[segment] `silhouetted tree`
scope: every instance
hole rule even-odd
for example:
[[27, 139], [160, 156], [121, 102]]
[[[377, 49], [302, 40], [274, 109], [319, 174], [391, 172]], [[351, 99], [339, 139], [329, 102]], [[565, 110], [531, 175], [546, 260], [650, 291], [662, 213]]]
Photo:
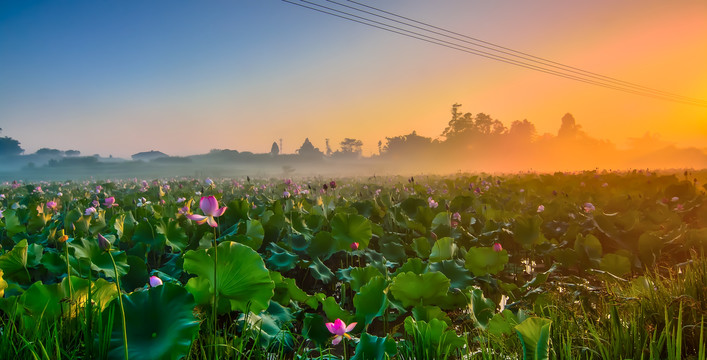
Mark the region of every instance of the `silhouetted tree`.
[[413, 154], [428, 151], [432, 143], [432, 138], [417, 135], [416, 131], [414, 131], [407, 135], [392, 137], [386, 137], [387, 143], [384, 149], [386, 154]]
[[474, 128], [474, 122], [471, 113], [467, 113], [463, 115], [459, 111], [459, 107], [461, 107], [461, 104], [453, 104], [452, 107], [452, 118], [443, 132], [442, 136], [449, 140], [450, 139], [467, 132]]
[[65, 153], [66, 156], [76, 156], [80, 155], [80, 151], [76, 150], [67, 150]]
[[329, 138], [325, 139], [326, 153], [327, 156], [331, 156], [332, 152], [329, 142]]
[[278, 142], [273, 142], [272, 147], [271, 145], [270, 155], [273, 156], [277, 156], [279, 153], [279, 147], [277, 143]]
[[537, 132], [534, 124], [526, 119], [522, 120], [523, 121], [518, 120], [514, 121], [511, 125], [510, 129], [508, 132], [509, 137], [516, 141], [523, 141], [528, 142], [533, 141], [537, 134]]
[[566, 113], [562, 118], [562, 123], [560, 128], [558, 132], [558, 137], [563, 138], [573, 138], [580, 134], [581, 126], [576, 124], [574, 117], [570, 113]]
[[342, 151], [342, 152], [347, 153], [353, 153], [358, 154], [360, 155], [362, 151], [362, 146], [363, 144], [361, 140], [359, 140], [351, 138], [346, 138], [340, 143]]
[[59, 156], [63, 154], [63, 152], [57, 149], [46, 148], [42, 148], [36, 151], [37, 156], [38, 155], [44, 155]]
[[19, 141], [9, 137], [2, 137], [0, 140], [0, 156], [8, 156], [19, 155], [25, 151], [21, 148]]

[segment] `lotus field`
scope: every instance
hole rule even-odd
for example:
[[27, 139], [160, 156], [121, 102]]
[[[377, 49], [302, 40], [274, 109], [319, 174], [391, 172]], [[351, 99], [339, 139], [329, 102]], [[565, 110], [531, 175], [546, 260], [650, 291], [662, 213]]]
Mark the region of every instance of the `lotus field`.
[[13, 182], [0, 185], [0, 355], [2, 359], [616, 359], [705, 359], [707, 296], [707, 200], [701, 174], [635, 171], [540, 174], [347, 178], [253, 179], [143, 179], [73, 182]]

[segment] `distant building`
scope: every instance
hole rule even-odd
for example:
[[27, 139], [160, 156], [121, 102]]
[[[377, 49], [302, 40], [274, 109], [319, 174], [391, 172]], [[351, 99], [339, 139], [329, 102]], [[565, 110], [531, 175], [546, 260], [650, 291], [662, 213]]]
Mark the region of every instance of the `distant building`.
[[152, 150], [150, 151], [137, 153], [132, 155], [131, 158], [134, 160], [141, 160], [148, 161], [160, 158], [167, 157], [169, 156], [159, 151]]

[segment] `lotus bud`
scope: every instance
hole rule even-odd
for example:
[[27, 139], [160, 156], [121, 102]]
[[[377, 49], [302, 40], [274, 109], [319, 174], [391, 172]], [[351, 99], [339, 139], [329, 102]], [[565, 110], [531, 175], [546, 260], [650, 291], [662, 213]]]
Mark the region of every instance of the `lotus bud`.
[[103, 251], [108, 251], [111, 249], [111, 245], [110, 243], [103, 235], [99, 234], [98, 235], [98, 240], [99, 248]]

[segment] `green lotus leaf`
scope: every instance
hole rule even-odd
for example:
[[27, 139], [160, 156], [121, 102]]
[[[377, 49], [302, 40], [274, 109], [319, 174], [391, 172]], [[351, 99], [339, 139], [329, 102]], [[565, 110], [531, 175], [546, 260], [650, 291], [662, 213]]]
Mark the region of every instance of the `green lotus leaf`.
[[354, 295], [353, 302], [356, 312], [356, 318], [358, 322], [362, 322], [366, 328], [376, 317], [383, 315], [388, 305], [387, 296], [387, 290], [388, 284], [383, 276], [378, 276], [369, 280], [365, 285], [360, 288], [360, 292]]
[[437, 319], [445, 322], [448, 326], [452, 326], [452, 320], [440, 307], [436, 306], [429, 306], [431, 305], [424, 306], [418, 305], [412, 309], [412, 313], [413, 317], [416, 321], [424, 321], [428, 323], [433, 319]]
[[298, 287], [294, 279], [284, 277], [279, 272], [271, 271], [270, 275], [275, 284], [274, 295], [272, 300], [276, 301], [282, 305], [285, 306], [289, 305], [290, 301], [293, 300], [306, 305], [315, 310], [318, 308], [319, 303], [315, 296], [309, 295], [304, 291]]
[[530, 317], [514, 327], [523, 347], [523, 360], [545, 360], [549, 359], [549, 354], [550, 348], [549, 344], [550, 340], [550, 328], [552, 320], [536, 317]]
[[271, 269], [280, 271], [285, 272], [292, 269], [296, 266], [297, 261], [299, 260], [299, 256], [295, 254], [290, 252], [274, 243], [270, 243], [267, 248], [267, 249], [271, 251], [271, 256], [267, 259], [267, 263]]
[[158, 235], [159, 236], [164, 238], [166, 245], [181, 252], [188, 246], [189, 240], [184, 229], [180, 227], [178, 222], [174, 220], [170, 220], [166, 226], [161, 224], [155, 227], [155, 229]]
[[496, 304], [492, 300], [485, 298], [482, 289], [474, 289], [471, 294], [471, 314], [478, 328], [487, 329], [488, 324], [491, 319], [494, 315], [496, 308]]
[[474, 284], [474, 279], [470, 272], [465, 268], [463, 262], [460, 260], [443, 260], [443, 261], [430, 264], [429, 271], [437, 271], [443, 273], [446, 277], [450, 279], [450, 287], [453, 289], [464, 289]]
[[335, 279], [335, 275], [319, 258], [314, 258], [309, 266], [311, 273], [312, 277], [323, 282], [327, 284]]
[[[115, 272], [111, 258], [107, 251], [101, 250], [97, 240], [81, 238], [77, 240], [72, 241], [69, 246], [74, 250], [74, 258], [78, 260], [75, 265], [72, 261], [72, 266], [79, 265], [81, 259], [86, 259], [90, 260], [91, 268], [98, 272], [103, 272], [108, 278], [115, 278]], [[127, 255], [122, 251], [115, 251], [111, 250], [119, 275], [122, 276], [128, 273], [129, 266], [127, 262]], [[111, 235], [105, 237], [111, 242], [112, 237]]]
[[[122, 297], [125, 311], [125, 319], [127, 330], [129, 358], [135, 360], [154, 360], [161, 359], [174, 360], [187, 356], [192, 343], [199, 331], [199, 322], [192, 312], [195, 305], [193, 298], [183, 287], [168, 283], [147, 290], [133, 293]], [[122, 320], [118, 306], [118, 301], [113, 301], [110, 305], [114, 308], [104, 311], [104, 316], [113, 313], [113, 325], [108, 353], [108, 359], [124, 359]]]
[[530, 248], [532, 245], [537, 244], [543, 241], [542, 233], [541, 232], [542, 219], [538, 214], [531, 217], [517, 217], [513, 228], [514, 240], [519, 244], [526, 248]]
[[337, 319], [341, 319], [343, 321], [348, 324], [352, 321], [353, 317], [349, 312], [341, 308], [334, 297], [328, 297], [320, 301], [322, 305], [322, 309], [325, 313], [328, 319], [332, 322]]
[[361, 215], [353, 214], [337, 213], [332, 219], [330, 223], [332, 230], [332, 236], [338, 243], [338, 250], [349, 250], [352, 243], [359, 243], [359, 248], [363, 249], [367, 248], [372, 235], [372, 227], [370, 221]]
[[419, 237], [414, 239], [412, 244], [412, 248], [415, 252], [420, 258], [427, 259], [430, 255], [431, 251], [431, 247], [429, 240], [425, 237]]
[[429, 258], [430, 262], [437, 262], [445, 260], [449, 260], [453, 258], [457, 251], [457, 247], [452, 238], [448, 237], [443, 237], [436, 241], [433, 246]]
[[491, 247], [471, 247], [468, 251], [465, 257], [465, 267], [471, 271], [476, 276], [483, 276], [489, 274], [496, 274], [503, 270], [509, 259], [507, 250], [496, 251]]
[[391, 294], [398, 300], [402, 302], [403, 306], [407, 308], [418, 305], [428, 305], [435, 304], [445, 297], [449, 287], [450, 281], [444, 274], [437, 272], [423, 274], [419, 275], [412, 272], [400, 273], [393, 279], [390, 289]]
[[[514, 327], [520, 323], [518, 317], [510, 310], [507, 309], [495, 314], [494, 315], [489, 322], [487, 328], [488, 332], [497, 336], [504, 335], [509, 335], [513, 334]], [[522, 314], [522, 311], [519, 311], [519, 314]]]
[[648, 267], [653, 265], [657, 259], [665, 243], [658, 235], [647, 232], [642, 234], [641, 234], [638, 240], [638, 248], [639, 256], [644, 265]]
[[360, 338], [355, 350], [355, 353], [351, 360], [380, 360], [390, 358], [397, 354], [397, 348], [395, 340], [386, 336], [387, 337], [379, 337], [365, 333], [363, 333]]
[[157, 232], [155, 228], [147, 221], [142, 221], [136, 226], [135, 231], [131, 239], [137, 243], [143, 243], [149, 245], [149, 247], [157, 251], [161, 251], [164, 247], [166, 243], [166, 239], [164, 235]]
[[401, 202], [399, 206], [405, 213], [408, 217], [413, 218], [415, 217], [419, 208], [429, 207], [426, 201], [420, 198], [413, 197], [409, 197]]
[[5, 223], [5, 229], [7, 233], [7, 236], [11, 238], [15, 235], [26, 231], [26, 227], [20, 221], [17, 215], [15, 210], [7, 210], [3, 212]]
[[319, 347], [324, 347], [327, 343], [331, 336], [331, 334], [326, 327], [326, 321], [321, 315], [312, 313], [306, 313], [304, 317], [302, 329], [302, 333], [304, 337], [311, 340]]
[[602, 245], [598, 238], [591, 234], [589, 234], [583, 237], [581, 234], [578, 234], [575, 241], [574, 246], [574, 250], [579, 254], [582, 261], [587, 261], [598, 264], [602, 256]]
[[265, 235], [265, 231], [261, 222], [257, 220], [246, 220], [248, 221], [238, 223], [230, 229], [233, 229], [228, 233], [219, 238], [219, 242], [228, 241], [232, 241], [244, 244], [252, 248], [253, 250], [258, 251], [262, 245]]
[[395, 235], [385, 235], [379, 239], [378, 244], [381, 252], [386, 258], [397, 262], [401, 262], [407, 259], [407, 255], [405, 251], [405, 246], [399, 236]]
[[286, 239], [294, 251], [298, 252], [302, 252], [306, 251], [310, 243], [310, 239], [314, 236], [306, 236], [300, 233], [294, 233]]
[[451, 228], [450, 215], [446, 212], [439, 212], [433, 219], [431, 223], [431, 229], [434, 231], [439, 231], [437, 230], [441, 227]]
[[395, 271], [394, 275], [396, 275], [407, 272], [412, 272], [419, 275], [428, 272], [428, 265], [419, 258], [410, 258], [399, 268]]
[[127, 263], [129, 267], [129, 270], [126, 275], [120, 277], [122, 291], [131, 292], [135, 289], [145, 286], [149, 280], [148, 268], [146, 262], [138, 257], [131, 255], [127, 255]]
[[358, 267], [354, 268], [342, 269], [338, 271], [340, 279], [349, 283], [351, 287], [354, 291], [358, 292], [361, 287], [367, 283], [371, 279], [375, 277], [384, 276], [378, 269], [370, 265], [362, 269]]
[[27, 258], [28, 254], [27, 247], [28, 249], [27, 240], [23, 240], [18, 243], [9, 251], [1, 255], [0, 256], [0, 269], [4, 270], [5, 278], [20, 283], [27, 283], [31, 280], [27, 268]]
[[[245, 311], [250, 310], [258, 313], [266, 309], [269, 301], [273, 294], [273, 290], [275, 286], [263, 261], [259, 254], [246, 245], [233, 242], [224, 242], [218, 245], [217, 288], [219, 298], [229, 301], [232, 310]], [[209, 294], [214, 294], [214, 247], [207, 249], [187, 251], [184, 255], [184, 262], [183, 267], [186, 272], [196, 275], [201, 279], [199, 284], [190, 280], [187, 287], [197, 300], [203, 298], [204, 280], [208, 281]]]
[[319, 258], [323, 260], [328, 260], [336, 250], [336, 242], [330, 232], [324, 231], [320, 231], [315, 235], [310, 244], [307, 251], [311, 258]]
[[600, 263], [600, 269], [611, 273], [619, 277], [621, 277], [631, 272], [631, 260], [627, 257], [622, 255], [616, 254], [605, 254]]
[[59, 275], [65, 273], [67, 269], [66, 265], [66, 261], [62, 255], [55, 251], [47, 251], [43, 253], [40, 263], [51, 273]]

